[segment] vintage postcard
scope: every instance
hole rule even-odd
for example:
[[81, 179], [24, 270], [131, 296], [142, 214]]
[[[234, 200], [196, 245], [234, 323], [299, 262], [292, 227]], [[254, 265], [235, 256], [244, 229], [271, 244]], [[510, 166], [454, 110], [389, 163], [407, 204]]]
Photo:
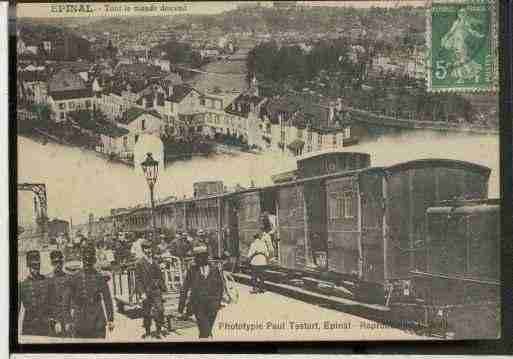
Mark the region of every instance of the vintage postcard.
[[16, 9], [17, 133], [17, 236], [11, 243], [17, 248], [17, 340], [19, 344], [62, 343], [165, 342], [442, 340], [500, 338], [500, 332], [499, 125], [497, 82], [497, 4], [492, 0], [403, 1], [312, 1], [113, 3], [19, 3]]

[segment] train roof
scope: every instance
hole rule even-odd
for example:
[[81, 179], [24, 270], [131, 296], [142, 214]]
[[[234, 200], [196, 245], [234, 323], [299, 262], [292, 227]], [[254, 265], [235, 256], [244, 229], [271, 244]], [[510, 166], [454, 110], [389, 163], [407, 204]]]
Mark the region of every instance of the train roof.
[[414, 168], [423, 168], [436, 167], [441, 166], [446, 167], [463, 169], [476, 171], [481, 173], [486, 176], [489, 176], [491, 172], [491, 169], [485, 166], [466, 161], [446, 159], [417, 159], [419, 160], [414, 160], [400, 163], [387, 167], [387, 172], [398, 172], [408, 170]]
[[310, 152], [306, 154], [299, 157], [298, 156], [297, 162], [313, 159], [315, 158], [333, 154], [338, 154], [355, 155], [370, 156], [368, 153], [364, 152], [345, 151], [335, 150], [321, 150], [323, 151]]
[[[317, 180], [329, 179], [334, 178], [352, 176], [364, 173], [370, 173], [374, 172], [384, 174], [404, 171], [417, 168], [441, 167], [456, 168], [476, 171], [486, 176], [490, 175], [491, 171], [488, 167], [465, 161], [446, 159], [419, 159], [410, 161], [404, 162], [389, 166], [376, 166], [353, 170], [346, 170], [312, 177], [296, 179], [291, 181], [278, 183], [271, 185], [261, 187], [244, 189], [239, 191], [220, 193], [198, 198], [191, 197], [182, 199], [171, 199], [162, 203], [157, 204], [157, 208], [161, 208], [173, 204], [183, 204], [192, 202], [209, 200], [256, 192], [261, 191], [277, 189], [283, 187], [291, 186]], [[147, 207], [141, 206], [122, 213], [124, 215], [131, 214], [140, 210], [143, 210]], [[319, 153], [314, 156], [323, 155]], [[337, 153], [335, 151], [330, 153]]]

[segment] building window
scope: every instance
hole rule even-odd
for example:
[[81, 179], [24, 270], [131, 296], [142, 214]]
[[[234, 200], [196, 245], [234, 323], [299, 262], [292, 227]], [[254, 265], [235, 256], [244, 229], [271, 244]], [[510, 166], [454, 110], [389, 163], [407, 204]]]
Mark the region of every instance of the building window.
[[65, 103], [59, 103], [59, 109], [61, 110], [65, 110], [66, 106], [65, 107]]
[[86, 100], [85, 103], [86, 108], [89, 109], [91, 106], [91, 101], [90, 100]]
[[344, 137], [346, 138], [350, 138], [351, 134], [350, 127], [346, 127], [344, 130]]
[[204, 98], [200, 98], [200, 104], [201, 106], [205, 106], [206, 101], [205, 100]]
[[128, 138], [129, 137], [125, 136], [123, 138], [123, 143], [124, 147], [127, 147], [128, 143]]
[[69, 104], [69, 109], [74, 109], [75, 107], [75, 103], [72, 101], [70, 101]]
[[60, 119], [63, 120], [65, 119], [65, 113], [64, 112], [60, 112]]
[[139, 136], [140, 135], [135, 135], [134, 140], [135, 143], [137, 143]]
[[145, 119], [141, 120], [141, 127], [142, 131], [144, 131], [146, 127], [145, 124], [145, 120], [143, 120]]
[[298, 129], [297, 132], [297, 137], [300, 139], [304, 138], [303, 137], [303, 129]]
[[332, 143], [333, 143], [333, 147], [336, 147], [337, 143], [337, 139], [336, 134], [333, 134]]

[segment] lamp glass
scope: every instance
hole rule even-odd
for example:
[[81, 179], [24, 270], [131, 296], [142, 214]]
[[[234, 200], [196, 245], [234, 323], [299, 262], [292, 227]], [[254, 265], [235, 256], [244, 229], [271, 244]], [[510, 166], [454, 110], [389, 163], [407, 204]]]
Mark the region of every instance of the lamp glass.
[[157, 179], [158, 173], [158, 161], [154, 160], [151, 153], [147, 153], [147, 156], [145, 160], [141, 164], [142, 169], [149, 184], [155, 184]]

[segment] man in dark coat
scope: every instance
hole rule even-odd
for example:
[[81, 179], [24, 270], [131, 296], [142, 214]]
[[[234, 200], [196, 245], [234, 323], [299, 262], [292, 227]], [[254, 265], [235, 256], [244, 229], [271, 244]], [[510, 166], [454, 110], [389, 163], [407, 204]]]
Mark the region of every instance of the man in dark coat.
[[63, 270], [64, 264], [64, 260], [62, 252], [59, 250], [55, 250], [50, 253], [50, 257], [54, 270], [49, 279], [50, 307], [51, 316], [50, 327], [50, 335], [55, 336], [62, 336], [64, 337], [71, 336], [71, 315], [70, 311], [71, 307], [69, 302], [71, 298], [69, 290], [69, 285], [70, 275]]
[[41, 263], [39, 251], [29, 251], [26, 255], [27, 266], [30, 272], [26, 279], [21, 282], [19, 288], [19, 298], [20, 302], [18, 308], [18, 315], [22, 304], [24, 308], [24, 313], [21, 333], [24, 335], [33, 335], [48, 336], [49, 332], [50, 308], [50, 302], [48, 281], [46, 277], [40, 273], [40, 267]]
[[188, 271], [181, 291], [178, 311], [183, 314], [187, 297], [189, 290], [191, 293], [190, 300], [192, 311], [195, 315], [199, 332], [199, 338], [207, 338], [212, 336], [212, 329], [218, 312], [220, 308], [223, 291], [223, 282], [218, 268], [208, 263], [208, 249], [204, 246], [194, 248], [193, 252], [195, 256], [195, 264]]
[[169, 246], [169, 251], [171, 255], [178, 257], [182, 259], [182, 258], [186, 257], [191, 250], [192, 249], [190, 244], [187, 240], [187, 236], [182, 234], [178, 234], [176, 238], [173, 240]]
[[152, 243], [149, 241], [144, 241], [141, 246], [144, 254], [144, 256], [137, 261], [135, 270], [136, 286], [136, 291], [142, 299], [143, 315], [143, 324], [145, 331], [143, 339], [151, 335], [151, 326], [152, 316], [155, 320], [156, 328], [155, 338], [161, 338], [164, 312], [162, 293], [166, 290], [165, 283], [162, 271], [156, 257], [159, 248], [155, 246], [152, 249]]
[[[73, 320], [74, 336], [81, 338], [106, 338], [106, 325], [111, 332], [114, 329], [113, 318], [113, 304], [106, 277], [95, 269], [96, 257], [96, 251], [94, 245], [88, 244], [82, 250], [82, 256], [83, 268], [73, 275], [70, 281], [69, 290], [71, 294], [71, 304], [73, 312]], [[102, 302], [104, 304], [106, 313], [104, 312]]]

